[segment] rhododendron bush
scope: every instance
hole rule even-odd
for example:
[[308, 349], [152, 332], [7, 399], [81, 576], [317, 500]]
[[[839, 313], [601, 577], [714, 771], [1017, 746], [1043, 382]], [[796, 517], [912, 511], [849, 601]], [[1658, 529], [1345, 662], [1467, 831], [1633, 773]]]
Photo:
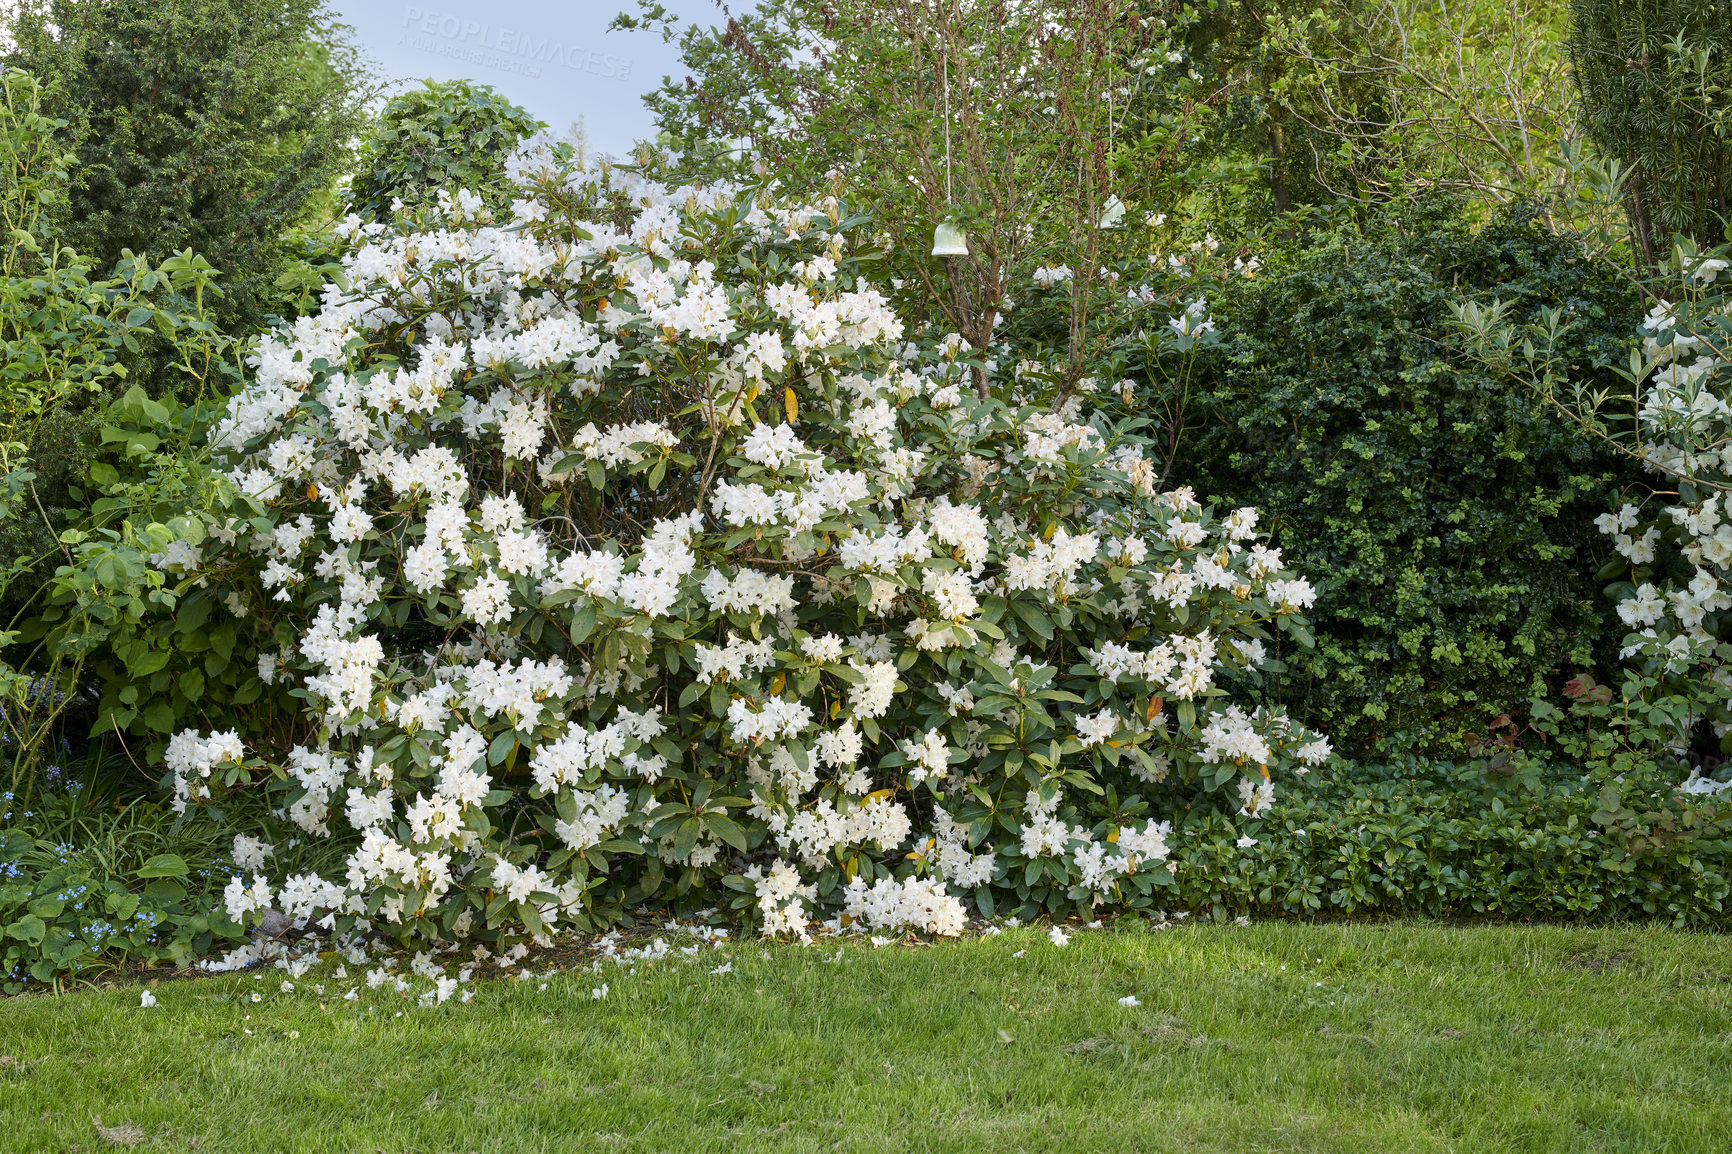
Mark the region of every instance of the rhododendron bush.
[[174, 579], [206, 581], [232, 613], [269, 623], [283, 645], [258, 657], [261, 677], [301, 704], [305, 739], [289, 751], [243, 747], [238, 733], [178, 732], [165, 751], [177, 807], [191, 813], [237, 791], [277, 791], [280, 842], [335, 837], [351, 848], [340, 876], [276, 875], [268, 843], [240, 846], [227, 912], [246, 920], [271, 907], [346, 932], [360, 922], [398, 936], [491, 938], [597, 926], [645, 904], [735, 909], [768, 931], [804, 934], [814, 919], [956, 933], [971, 896], [985, 913], [1146, 906], [1162, 880], [1170, 806], [1213, 794], [1225, 811], [1256, 817], [1274, 800], [1274, 780], [1328, 757], [1326, 741], [1248, 702], [1281, 630], [1300, 638], [1312, 588], [1257, 538], [1257, 511], [1207, 509], [1185, 488], [1164, 488], [1140, 445], [1071, 400], [1057, 410], [1004, 384], [983, 400], [966, 379], [973, 349], [909, 332], [868, 281], [865, 220], [834, 200], [814, 209], [775, 203], [763, 190], [630, 190], [542, 155], [525, 166], [510, 219], [494, 219], [466, 193], [387, 223], [348, 225], [345, 288], [259, 349], [253, 378], [210, 433], [232, 503], [156, 559]]
[[[1732, 732], [1732, 654], [1726, 613], [1732, 606], [1732, 455], [1727, 439], [1732, 427], [1727, 398], [1732, 389], [1732, 329], [1725, 286], [1717, 284], [1728, 264], [1682, 248], [1674, 255], [1679, 299], [1656, 303], [1642, 324], [1635, 428], [1641, 457], [1658, 480], [1656, 500], [1646, 506], [1630, 500], [1597, 520], [1619, 556], [1606, 573], [1624, 578], [1611, 586], [1622, 623], [1629, 629], [1620, 654], [1639, 676], [1623, 695], [1671, 707], [1651, 723], [1664, 743], [1680, 754], [1692, 743], [1692, 729], [1707, 721], [1724, 749]], [[1693, 770], [1686, 785], [1694, 793], [1726, 789], [1726, 781], [1703, 780]], [[1597, 695], [1610, 701], [1610, 689], [1600, 688]]]

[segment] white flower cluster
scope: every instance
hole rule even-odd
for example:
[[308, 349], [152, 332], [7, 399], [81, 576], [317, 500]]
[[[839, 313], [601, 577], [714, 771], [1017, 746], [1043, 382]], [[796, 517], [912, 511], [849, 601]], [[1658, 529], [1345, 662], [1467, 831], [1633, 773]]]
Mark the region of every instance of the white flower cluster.
[[246, 755], [237, 732], [215, 733], [206, 738], [195, 731], [184, 731], [171, 738], [164, 753], [165, 763], [173, 777], [174, 811], [185, 814], [189, 801], [211, 798], [209, 779], [213, 770], [225, 761], [240, 762]]
[[[1686, 674], [1718, 698], [1732, 697], [1732, 668], [1715, 653], [1720, 644], [1719, 617], [1732, 606], [1732, 519], [1726, 497], [1732, 486], [1732, 448], [1727, 447], [1732, 425], [1732, 366], [1716, 344], [1680, 318], [1680, 310], [1664, 302], [1655, 306], [1642, 325], [1644, 355], [1648, 371], [1638, 419], [1645, 454], [1652, 467], [1680, 490], [1677, 502], [1662, 506], [1657, 517], [1631, 502], [1598, 517], [1596, 524], [1634, 571], [1617, 608], [1628, 630], [1620, 656], [1645, 660], [1668, 674]], [[1715, 729], [1724, 736], [1729, 726], [1716, 716]]]
[[933, 878], [908, 877], [903, 879], [880, 878], [869, 887], [862, 878], [855, 877], [845, 892], [844, 914], [869, 928], [897, 930], [909, 927], [932, 934], [951, 936], [959, 935], [966, 927], [967, 916], [961, 902], [946, 892], [943, 881]]

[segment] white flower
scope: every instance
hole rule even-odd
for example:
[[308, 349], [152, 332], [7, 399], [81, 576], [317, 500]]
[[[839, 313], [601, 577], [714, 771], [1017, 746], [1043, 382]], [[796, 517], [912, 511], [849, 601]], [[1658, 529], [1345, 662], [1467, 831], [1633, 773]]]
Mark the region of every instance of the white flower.
[[1279, 612], [1287, 613], [1310, 607], [1316, 601], [1316, 592], [1305, 578], [1289, 580], [1270, 580], [1266, 588], [1266, 596]]
[[231, 851], [231, 857], [236, 867], [245, 872], [258, 872], [264, 868], [267, 860], [274, 854], [274, 847], [258, 839], [246, 834], [237, 834], [233, 840]]
[[886, 929], [909, 927], [943, 936], [956, 936], [965, 928], [967, 919], [960, 902], [946, 893], [942, 884], [931, 879], [907, 878], [899, 881], [881, 877], [869, 888], [862, 878], [855, 877], [847, 888], [844, 912], [867, 926]]
[[1078, 717], [1076, 721], [1079, 737], [1085, 747], [1092, 746], [1108, 740], [1117, 732], [1119, 724], [1117, 717], [1112, 714], [1110, 710], [1103, 709], [1091, 717]]
[[760, 424], [753, 429], [744, 440], [741, 451], [747, 459], [774, 470], [787, 468], [807, 454], [806, 447], [788, 424], [774, 425]]
[[950, 750], [943, 734], [936, 730], [929, 730], [920, 741], [905, 741], [901, 746], [910, 766], [909, 775], [913, 782], [918, 783], [929, 780], [941, 780], [947, 775]]
[[462, 595], [463, 614], [479, 624], [485, 626], [500, 623], [509, 619], [512, 613], [509, 586], [496, 573], [488, 572], [482, 574], [471, 587], [465, 590]]

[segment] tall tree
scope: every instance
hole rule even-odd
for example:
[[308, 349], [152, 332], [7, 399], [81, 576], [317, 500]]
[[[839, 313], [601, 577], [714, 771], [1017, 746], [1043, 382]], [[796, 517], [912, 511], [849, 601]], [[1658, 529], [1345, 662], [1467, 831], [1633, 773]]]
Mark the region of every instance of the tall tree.
[[1580, 92], [1586, 132], [1600, 151], [1628, 168], [1624, 197], [1635, 255], [1650, 269], [1668, 260], [1674, 234], [1705, 247], [1726, 241], [1732, 221], [1732, 8], [1723, 0], [1572, 0], [1571, 61]]
[[[679, 40], [688, 75], [646, 98], [683, 177], [743, 176], [754, 168], [801, 195], [833, 193], [871, 207], [893, 278], [920, 294], [929, 313], [983, 352], [1010, 308], [1012, 286], [1025, 287], [1034, 270], [1062, 265], [1070, 303], [1059, 393], [1065, 397], [1090, 370], [1091, 316], [1116, 289], [1102, 270], [1148, 236], [1142, 222], [1170, 206], [1205, 108], [1183, 50], [1183, 30], [1193, 22], [1177, 2], [1138, 11], [1104, 0], [769, 0], [717, 29], [694, 25], [684, 29], [654, 0], [642, 0], [643, 17], [621, 17], [618, 27], [660, 26]], [[955, 223], [967, 232], [966, 252], [927, 258], [939, 222]]]
[[372, 91], [367, 67], [323, 0], [19, 0], [8, 22], [12, 45], [3, 62], [55, 80], [50, 114], [67, 121], [63, 137], [72, 146], [75, 176], [58, 230], [62, 240], [106, 269], [127, 250], [159, 256], [192, 247], [223, 272], [228, 320], [248, 319], [283, 259], [277, 242], [287, 227], [305, 219], [327, 200], [350, 160]]

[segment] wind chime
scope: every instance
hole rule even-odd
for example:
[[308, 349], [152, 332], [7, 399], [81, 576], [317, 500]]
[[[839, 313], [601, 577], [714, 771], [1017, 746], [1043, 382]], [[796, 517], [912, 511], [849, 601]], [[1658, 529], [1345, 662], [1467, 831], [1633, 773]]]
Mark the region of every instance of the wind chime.
[[[1109, 230], [1119, 227], [1126, 213], [1126, 206], [1115, 192], [1110, 194], [1104, 204], [1096, 228]], [[1108, 120], [1109, 138], [1107, 154], [1109, 165], [1113, 152], [1115, 115], [1114, 100], [1116, 93], [1113, 85], [1112, 58], [1109, 53], [1108, 90]]]
[[941, 61], [944, 116], [945, 179], [947, 218], [935, 226], [931, 255], [935, 257], [963, 256], [969, 253], [964, 230], [954, 219], [954, 208], [952, 188], [951, 118], [948, 91], [947, 42], [941, 46]]

